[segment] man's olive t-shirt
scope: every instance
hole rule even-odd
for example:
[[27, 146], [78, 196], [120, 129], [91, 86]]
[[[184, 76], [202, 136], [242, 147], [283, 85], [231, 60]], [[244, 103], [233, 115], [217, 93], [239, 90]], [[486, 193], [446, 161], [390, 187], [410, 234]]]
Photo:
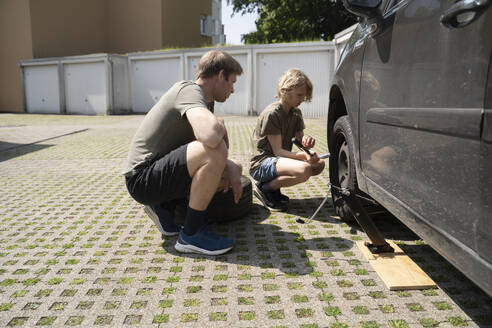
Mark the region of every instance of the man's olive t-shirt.
[[134, 168], [144, 163], [153, 161], [162, 157], [180, 146], [196, 140], [193, 130], [185, 115], [188, 109], [198, 107], [207, 108], [213, 112], [213, 103], [207, 104], [204, 95], [200, 86], [191, 81], [181, 81], [174, 84], [160, 99], [147, 114], [138, 129], [131, 143], [126, 167], [123, 173], [126, 174], [131, 173]]
[[250, 172], [255, 171], [267, 157], [276, 157], [266, 135], [276, 135], [281, 134], [282, 144], [282, 148], [291, 152], [292, 147], [292, 143], [291, 139], [295, 136], [297, 132], [303, 131], [305, 127], [301, 111], [297, 108], [292, 108], [287, 114], [278, 101], [266, 107], [259, 117], [251, 139], [252, 143], [252, 157], [250, 163]]

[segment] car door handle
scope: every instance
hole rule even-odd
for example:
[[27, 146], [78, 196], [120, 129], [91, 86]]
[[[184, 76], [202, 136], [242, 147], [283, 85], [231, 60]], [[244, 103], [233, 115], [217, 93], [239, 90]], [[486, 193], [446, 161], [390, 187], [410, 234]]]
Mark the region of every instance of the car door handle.
[[[440, 18], [440, 22], [445, 26], [449, 28], [460, 28], [468, 25], [480, 16], [481, 12], [482, 12], [490, 5], [491, 1], [489, 0], [461, 0], [457, 2], [443, 13]], [[470, 14], [464, 17], [459, 16], [464, 14]]]

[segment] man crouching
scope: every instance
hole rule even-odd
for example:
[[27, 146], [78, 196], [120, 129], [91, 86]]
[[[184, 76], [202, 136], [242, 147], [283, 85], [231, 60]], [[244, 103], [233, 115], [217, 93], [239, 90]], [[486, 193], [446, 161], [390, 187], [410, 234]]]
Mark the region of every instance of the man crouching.
[[[153, 220], [162, 234], [166, 236], [179, 235], [175, 247], [178, 252], [218, 255], [229, 251], [235, 245], [233, 240], [221, 237], [209, 231], [207, 224], [206, 209], [219, 186], [233, 189], [235, 203], [241, 198], [242, 190], [241, 180], [242, 168], [239, 163], [228, 159], [228, 138], [224, 122], [213, 114], [215, 101], [224, 102], [234, 91], [235, 79], [243, 72], [239, 63], [228, 53], [217, 50], [212, 50], [203, 55], [199, 62], [196, 75], [196, 81], [180, 81], [173, 85], [148, 112], [132, 140], [125, 171], [126, 185], [131, 196], [138, 202], [146, 205], [145, 211]], [[174, 222], [175, 205], [189, 198], [184, 226], [181, 230]]]

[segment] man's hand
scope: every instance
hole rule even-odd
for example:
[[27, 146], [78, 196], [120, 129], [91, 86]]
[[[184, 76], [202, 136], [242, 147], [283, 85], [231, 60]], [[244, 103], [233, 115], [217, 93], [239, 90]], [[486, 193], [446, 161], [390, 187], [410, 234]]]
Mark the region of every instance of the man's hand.
[[315, 139], [308, 135], [304, 135], [301, 142], [303, 146], [309, 149], [313, 148], [315, 144]]
[[223, 177], [224, 188], [224, 192], [227, 192], [231, 188], [233, 192], [234, 196], [234, 202], [237, 204], [241, 198], [243, 190], [241, 181], [242, 171], [242, 167], [234, 162], [228, 159], [224, 172]]

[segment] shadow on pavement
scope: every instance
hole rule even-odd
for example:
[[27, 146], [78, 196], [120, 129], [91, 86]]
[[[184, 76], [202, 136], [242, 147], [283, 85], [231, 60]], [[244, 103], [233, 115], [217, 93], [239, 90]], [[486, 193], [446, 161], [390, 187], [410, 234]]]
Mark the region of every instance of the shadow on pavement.
[[[176, 237], [164, 239], [163, 248], [172, 255], [198, 259], [203, 258], [212, 259], [218, 262], [256, 267], [263, 269], [277, 269], [286, 274], [295, 275], [307, 275], [315, 270], [309, 261], [308, 251], [324, 251], [322, 260], [326, 260], [334, 255], [330, 251], [342, 251], [351, 249], [354, 243], [350, 240], [337, 237], [317, 237], [311, 238], [306, 234], [299, 232], [288, 232], [278, 225], [263, 222], [270, 217], [270, 212], [260, 205], [253, 204], [250, 213], [243, 219], [226, 223], [215, 224], [213, 230], [220, 235], [235, 239], [236, 245], [230, 252], [220, 256], [209, 256], [194, 254], [186, 254], [178, 253], [174, 248]], [[298, 225], [292, 217], [293, 225]], [[332, 221], [324, 219], [327, 224]], [[278, 222], [275, 218], [272, 222]], [[231, 230], [235, 232], [231, 234]]]
[[19, 144], [4, 142], [0, 141], [0, 162], [12, 159], [16, 157], [24, 155], [41, 150], [47, 148], [51, 147], [54, 145], [46, 144]]
[[[480, 327], [488, 327], [492, 326], [492, 298], [490, 297], [477, 286], [430, 246], [422, 243], [416, 245], [400, 245], [401, 249], [425, 272], [426, 272], [433, 281], [475, 322], [480, 323]], [[446, 305], [442, 304], [442, 309], [446, 310]], [[432, 293], [432, 289], [428, 292]]]

